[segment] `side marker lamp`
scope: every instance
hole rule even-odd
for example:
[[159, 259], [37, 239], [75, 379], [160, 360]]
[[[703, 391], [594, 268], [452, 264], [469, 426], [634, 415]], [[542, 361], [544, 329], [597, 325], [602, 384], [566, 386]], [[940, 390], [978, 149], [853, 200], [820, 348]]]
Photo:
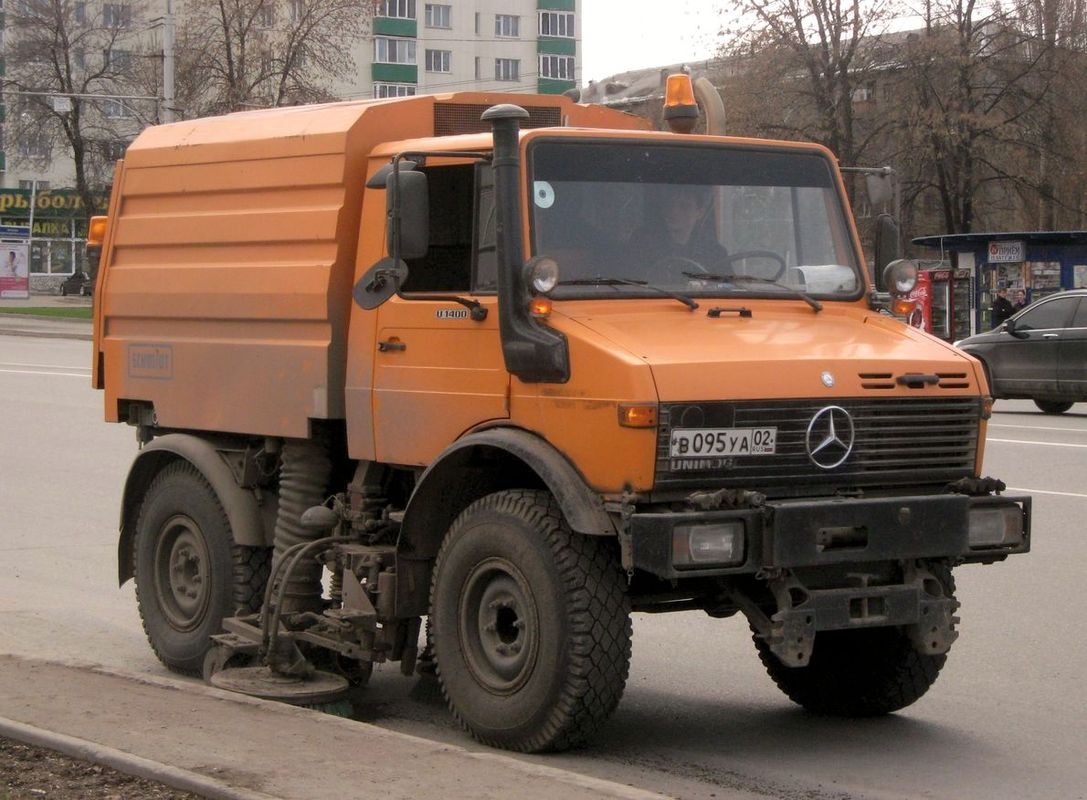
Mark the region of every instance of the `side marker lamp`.
[[104, 216], [92, 216], [89, 221], [88, 228], [88, 232], [86, 244], [92, 247], [101, 247], [104, 242], [106, 234], [108, 221], [108, 217]]
[[536, 318], [543, 319], [549, 317], [552, 311], [552, 301], [546, 297], [534, 297], [529, 303], [529, 310], [531, 315]]
[[908, 316], [916, 307], [916, 302], [899, 297], [895, 297], [892, 302], [892, 312], [895, 316], [902, 317]]
[[657, 426], [658, 413], [657, 404], [620, 403], [618, 407], [619, 424], [624, 427], [637, 428], [653, 428]]

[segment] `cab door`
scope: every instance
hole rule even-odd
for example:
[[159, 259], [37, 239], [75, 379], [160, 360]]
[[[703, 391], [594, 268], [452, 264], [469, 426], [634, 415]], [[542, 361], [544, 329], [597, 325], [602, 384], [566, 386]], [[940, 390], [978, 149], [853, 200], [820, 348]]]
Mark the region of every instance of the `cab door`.
[[374, 443], [378, 461], [408, 465], [425, 465], [463, 433], [478, 424], [509, 417], [509, 377], [504, 364], [499, 334], [497, 299], [488, 273], [493, 271], [493, 241], [488, 241], [487, 221], [493, 214], [486, 167], [474, 164], [427, 167], [430, 213], [430, 247], [425, 257], [409, 261], [409, 275], [398, 294], [378, 308], [373, 387]]

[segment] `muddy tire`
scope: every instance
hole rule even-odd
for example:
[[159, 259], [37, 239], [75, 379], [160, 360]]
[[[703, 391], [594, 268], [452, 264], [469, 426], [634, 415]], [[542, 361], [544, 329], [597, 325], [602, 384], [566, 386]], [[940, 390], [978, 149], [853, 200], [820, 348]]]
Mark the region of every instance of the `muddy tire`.
[[270, 549], [235, 546], [227, 517], [215, 492], [196, 468], [186, 462], [177, 462], [164, 469], [153, 481], [141, 505], [136, 528], [135, 569], [137, 603], [145, 632], [156, 656], [171, 670], [188, 675], [201, 675], [205, 657], [212, 645], [210, 636], [221, 631], [222, 619], [239, 612], [245, 613], [259, 609], [270, 562]]
[[505, 491], [486, 496], [466, 509], [452, 525], [438, 554], [432, 584], [430, 618], [435, 660], [442, 691], [455, 717], [479, 742], [521, 752], [562, 751], [587, 739], [618, 705], [628, 673], [631, 650], [630, 607], [613, 540], [572, 534], [551, 495], [537, 491]]
[[[917, 652], [904, 628], [885, 627], [869, 629], [819, 632], [816, 636], [812, 655], [807, 666], [796, 668], [785, 667], [758, 635], [753, 637], [761, 661], [778, 688], [795, 703], [816, 714], [844, 717], [867, 717], [885, 715], [909, 706], [925, 694], [934, 682], [946, 661], [947, 655], [927, 655]], [[954, 582], [948, 570], [937, 570], [948, 597], [954, 594]]]
[[1061, 401], [1041, 400], [1034, 400], [1035, 405], [1044, 413], [1055, 415], [1062, 414], [1071, 409], [1073, 403]]

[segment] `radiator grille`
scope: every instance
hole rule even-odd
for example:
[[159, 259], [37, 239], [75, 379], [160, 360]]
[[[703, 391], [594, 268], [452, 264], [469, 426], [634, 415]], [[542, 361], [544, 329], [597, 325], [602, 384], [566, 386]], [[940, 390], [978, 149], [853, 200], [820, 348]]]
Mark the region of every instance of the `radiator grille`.
[[[491, 132], [491, 125], [481, 120], [481, 115], [491, 106], [484, 104], [434, 103], [434, 124], [435, 136]], [[525, 106], [530, 118], [521, 122], [521, 129], [559, 126], [562, 122], [560, 107], [547, 107]]]
[[[942, 483], [972, 474], [978, 443], [980, 404], [978, 397], [953, 398], [921, 398], [766, 401], [727, 403], [718, 402], [665, 404], [660, 411], [655, 484], [661, 489], [691, 487], [741, 487], [753, 489], [788, 486], [788, 493], [802, 493], [816, 486], [823, 489]], [[670, 457], [671, 428], [778, 428], [775, 454], [707, 460], [691, 470]], [[854, 450], [841, 465], [829, 471], [818, 466], [808, 457], [806, 441], [808, 428], [814, 416], [829, 405], [839, 406], [850, 414], [854, 428]]]

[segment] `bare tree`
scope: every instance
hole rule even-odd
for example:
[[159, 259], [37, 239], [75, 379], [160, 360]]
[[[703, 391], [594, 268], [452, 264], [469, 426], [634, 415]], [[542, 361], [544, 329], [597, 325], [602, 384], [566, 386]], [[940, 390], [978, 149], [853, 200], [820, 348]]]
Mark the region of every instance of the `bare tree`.
[[286, 105], [330, 99], [331, 81], [348, 74], [355, 67], [349, 54], [351, 45], [367, 32], [376, 0], [192, 0], [179, 24], [178, 100], [183, 116], [199, 116], [255, 107]]
[[131, 93], [129, 77], [135, 55], [134, 42], [141, 26], [142, 7], [131, 3], [87, 3], [74, 0], [21, 0], [7, 8], [7, 73], [2, 82], [8, 103], [6, 134], [10, 144], [15, 144], [13, 161], [26, 163], [40, 169], [48, 165], [58, 149], [64, 149], [74, 159], [75, 189], [87, 209], [94, 210], [108, 184], [118, 144], [155, 115], [155, 102], [119, 100], [117, 96]]
[[740, 0], [737, 9], [741, 22], [726, 30], [725, 63], [743, 63], [729, 98], [748, 86], [761, 93], [761, 104], [748, 97], [747, 109], [758, 109], [751, 121], [760, 133], [813, 140], [830, 148], [844, 164], [859, 164], [880, 125], [868, 125], [863, 134], [859, 128], [856, 109], [857, 98], [863, 101], [873, 89], [873, 71], [879, 66], [880, 52], [879, 43], [891, 11], [891, 4], [859, 0]]
[[987, 225], [1007, 224], [1018, 217], [1013, 201], [1017, 190], [1031, 184], [1024, 147], [1029, 126], [1049, 91], [1038, 63], [1048, 49], [1021, 30], [1015, 19], [998, 8], [981, 7], [976, 0], [937, 0], [927, 6], [926, 27], [902, 48], [903, 79], [900, 83], [900, 155], [910, 177], [908, 197], [936, 192], [945, 232], [959, 233], [972, 231], [983, 208]]

